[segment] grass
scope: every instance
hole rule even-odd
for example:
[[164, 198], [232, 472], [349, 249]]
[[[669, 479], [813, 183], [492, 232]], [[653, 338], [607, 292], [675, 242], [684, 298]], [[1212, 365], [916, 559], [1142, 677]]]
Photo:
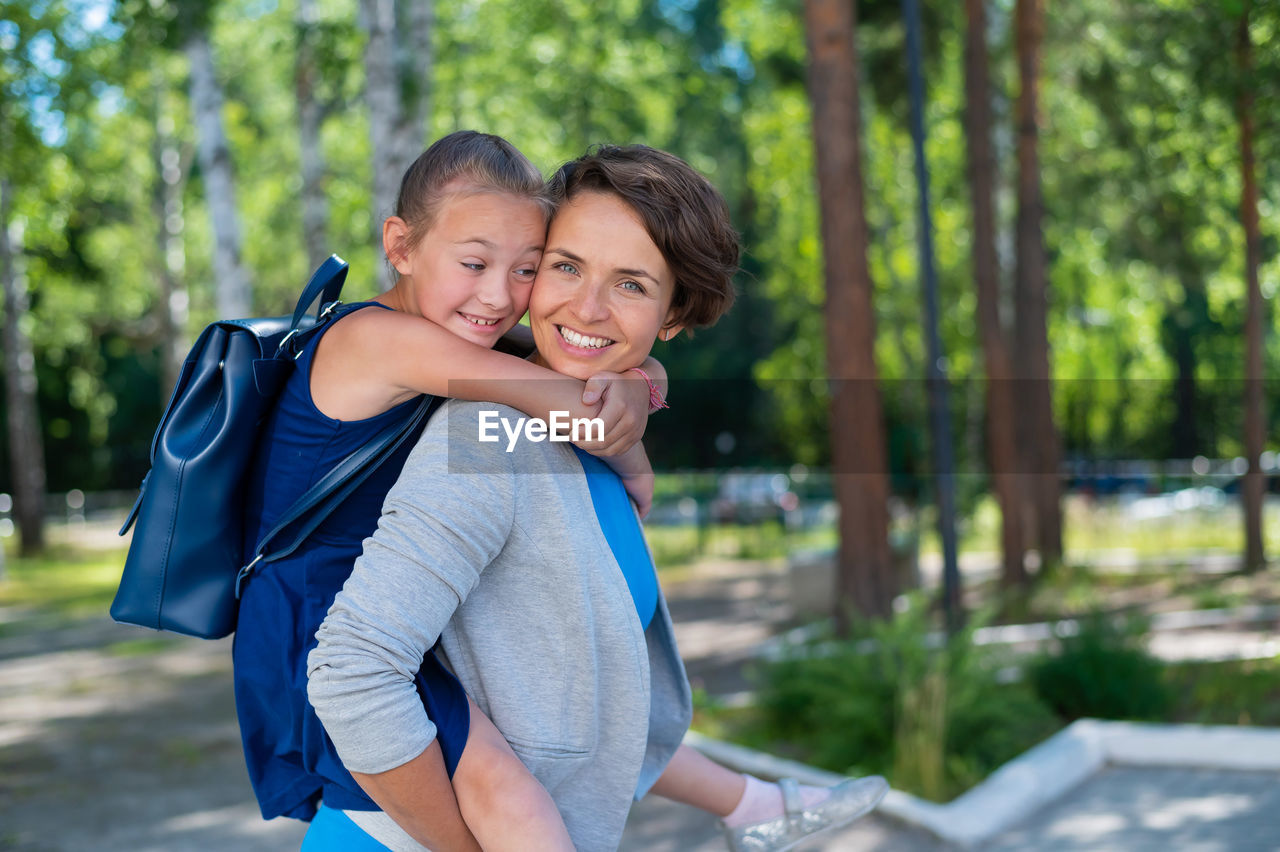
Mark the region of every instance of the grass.
[[[1238, 501], [1234, 497], [1218, 507], [1206, 506], [1180, 511], [1166, 517], [1136, 518], [1115, 499], [1091, 499], [1075, 494], [1063, 498], [1063, 534], [1067, 561], [1088, 562], [1093, 554], [1105, 551], [1125, 551], [1139, 558], [1167, 558], [1184, 552], [1190, 558], [1208, 552], [1238, 553], [1243, 551], [1243, 520]], [[969, 514], [957, 520], [960, 552], [995, 552], [999, 550], [1000, 516], [994, 497], [983, 496]], [[936, 554], [941, 552], [932, 511], [923, 510], [919, 519], [922, 553]], [[1264, 509], [1264, 538], [1270, 541], [1280, 540], [1280, 503], [1269, 501]]]
[[105, 610], [114, 595], [124, 563], [125, 549], [95, 550], [64, 544], [49, 547], [44, 555], [30, 558], [10, 557], [5, 561], [3, 577], [0, 581], [0, 607], [28, 607], [68, 616], [77, 616]]
[[[1222, 506], [1204, 506], [1180, 511], [1166, 517], [1137, 518], [1116, 499], [1094, 500], [1078, 495], [1068, 495], [1063, 499], [1065, 562], [1090, 564], [1102, 554], [1122, 553], [1139, 561], [1156, 562], [1176, 566], [1206, 554], [1235, 554], [1243, 551], [1243, 521], [1238, 503], [1230, 500]], [[799, 530], [787, 530], [774, 520], [757, 524], [649, 525], [645, 532], [660, 566], [684, 565], [700, 558], [775, 558], [801, 549], [835, 549], [839, 537], [833, 522]], [[986, 495], [956, 521], [960, 554], [999, 552], [1000, 514], [994, 499]], [[924, 507], [894, 523], [898, 535], [919, 536], [919, 553], [936, 559], [941, 549], [932, 508]], [[1280, 502], [1268, 502], [1264, 515], [1264, 534], [1267, 541], [1280, 540]]]
[[645, 535], [654, 554], [656, 564], [663, 569], [689, 564], [703, 558], [726, 559], [767, 559], [778, 558], [800, 550], [833, 549], [838, 541], [835, 527], [823, 526], [791, 532], [775, 521], [755, 525], [737, 524], [708, 525], [700, 528], [695, 525], [663, 525], [646, 527]]

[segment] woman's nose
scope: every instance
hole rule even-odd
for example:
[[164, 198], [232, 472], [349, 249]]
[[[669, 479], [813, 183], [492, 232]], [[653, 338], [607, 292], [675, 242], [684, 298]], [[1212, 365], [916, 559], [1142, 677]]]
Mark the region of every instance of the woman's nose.
[[585, 322], [596, 322], [607, 318], [607, 305], [599, 287], [589, 283], [585, 283], [577, 289], [571, 304], [571, 308], [576, 317]]

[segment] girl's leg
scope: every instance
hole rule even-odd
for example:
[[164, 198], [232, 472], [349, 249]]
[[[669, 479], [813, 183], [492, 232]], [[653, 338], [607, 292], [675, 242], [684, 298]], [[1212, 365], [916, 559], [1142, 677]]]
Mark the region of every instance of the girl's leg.
[[[786, 802], [781, 786], [724, 768], [687, 745], [681, 745], [652, 789], [653, 793], [718, 815], [730, 830], [783, 818], [786, 812]], [[857, 781], [848, 781], [831, 788], [797, 785], [796, 794], [799, 808], [820, 811], [803, 834], [850, 821], [867, 812], [878, 802], [888, 788], [883, 779], [874, 776]]]
[[681, 745], [656, 783], [652, 786], [652, 792], [660, 796], [707, 811], [723, 818], [729, 815], [743, 798], [747, 777], [712, 761], [696, 750], [686, 745]]
[[563, 850], [571, 852], [574, 848], [559, 812], [550, 796], [514, 753], [503, 736], [469, 697], [470, 707], [470, 727], [466, 744], [453, 776], [453, 785], [463, 819], [482, 848], [489, 852], [505, 850]]

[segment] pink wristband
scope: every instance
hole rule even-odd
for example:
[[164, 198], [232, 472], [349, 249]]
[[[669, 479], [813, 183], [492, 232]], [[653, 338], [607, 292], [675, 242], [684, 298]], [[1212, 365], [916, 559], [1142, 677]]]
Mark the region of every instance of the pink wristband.
[[669, 408], [660, 390], [646, 372], [638, 367], [634, 367], [629, 370], [636, 372], [644, 379], [648, 386], [649, 392], [649, 412], [652, 413], [658, 410]]

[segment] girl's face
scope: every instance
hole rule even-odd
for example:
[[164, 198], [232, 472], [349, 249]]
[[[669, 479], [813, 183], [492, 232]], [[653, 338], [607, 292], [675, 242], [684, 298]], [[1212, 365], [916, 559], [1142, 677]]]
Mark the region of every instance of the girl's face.
[[[546, 216], [535, 202], [506, 193], [483, 192], [456, 195], [444, 203], [431, 227], [412, 250], [397, 255], [394, 265], [402, 277], [397, 286], [404, 310], [430, 320], [459, 336], [489, 348], [519, 320], [527, 309], [546, 234]], [[408, 226], [402, 219], [391, 217], [384, 230], [384, 240], [396, 241], [407, 238]]]
[[542, 262], [530, 304], [530, 321], [541, 365], [583, 380], [600, 371], [622, 371], [641, 365], [661, 328], [667, 323], [675, 284], [674, 276], [660, 251], [631, 207], [613, 194], [586, 191], [561, 206], [552, 221]]

